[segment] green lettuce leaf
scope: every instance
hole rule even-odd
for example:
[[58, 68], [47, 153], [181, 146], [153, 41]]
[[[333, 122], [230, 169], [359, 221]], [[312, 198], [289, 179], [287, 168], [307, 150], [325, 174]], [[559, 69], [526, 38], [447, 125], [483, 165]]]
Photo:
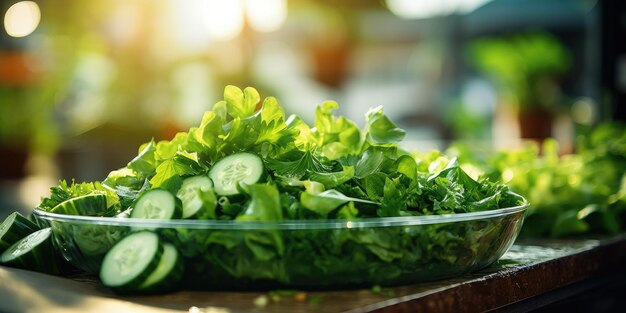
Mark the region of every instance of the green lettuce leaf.
[[251, 199], [245, 210], [237, 217], [237, 220], [275, 221], [279, 221], [283, 219], [278, 189], [275, 186], [267, 184], [254, 184], [245, 187], [246, 191], [250, 195]]
[[297, 178], [303, 178], [308, 172], [323, 173], [328, 173], [332, 171], [332, 166], [322, 163], [319, 158], [318, 158], [309, 151], [302, 153], [301, 157], [293, 161], [281, 161], [274, 159], [267, 159], [267, 166], [281, 176]]
[[373, 144], [385, 144], [396, 143], [402, 140], [405, 135], [405, 131], [399, 128], [384, 114], [381, 106], [370, 110], [367, 114], [367, 139]]
[[146, 176], [151, 176], [155, 172], [157, 164], [155, 154], [156, 156], [156, 145], [153, 139], [145, 145], [144, 145], [136, 157], [127, 164], [128, 168], [134, 171], [142, 174]]
[[331, 189], [320, 193], [315, 194], [310, 192], [302, 192], [300, 200], [304, 207], [317, 213], [325, 219], [329, 213], [333, 211], [341, 205], [350, 201], [371, 204], [376, 204], [375, 202], [363, 199], [349, 197], [336, 190]]
[[328, 101], [319, 105], [316, 110], [315, 127], [311, 131], [317, 142], [318, 152], [323, 156], [331, 160], [337, 160], [342, 157], [359, 153], [362, 146], [361, 133], [357, 125], [353, 122], [341, 116], [335, 117], [332, 113], [338, 108], [338, 104], [332, 101]]
[[203, 166], [198, 163], [194, 154], [190, 154], [183, 151], [179, 152], [172, 158], [165, 160], [159, 164], [156, 170], [156, 174], [150, 180], [151, 188], [155, 189], [157, 188], [166, 189], [174, 193], [178, 190], [184, 176], [190, 176], [199, 174], [204, 172], [207, 170]]
[[224, 99], [228, 114], [233, 118], [244, 119], [254, 114], [256, 107], [260, 100], [260, 96], [256, 89], [249, 87], [245, 88], [243, 91], [235, 86], [230, 85], [225, 87], [224, 94]]
[[352, 166], [343, 166], [342, 170], [338, 172], [320, 172], [312, 171], [309, 175], [309, 179], [318, 182], [322, 183], [326, 189], [331, 189], [339, 185], [343, 184], [347, 182], [351, 179], [355, 177], [355, 168]]

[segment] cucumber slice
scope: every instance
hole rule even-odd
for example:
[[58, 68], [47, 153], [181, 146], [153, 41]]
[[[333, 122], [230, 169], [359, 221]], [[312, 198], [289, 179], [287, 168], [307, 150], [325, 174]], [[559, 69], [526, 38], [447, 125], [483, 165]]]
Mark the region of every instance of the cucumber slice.
[[36, 231], [40, 229], [38, 226], [22, 215], [18, 212], [13, 212], [6, 218], [0, 226], [0, 254], [16, 242]]
[[13, 244], [0, 255], [0, 263], [4, 265], [31, 270], [47, 273], [58, 273], [59, 269], [55, 252], [52, 242], [52, 233], [51, 228], [44, 228], [30, 234]]
[[169, 192], [165, 190], [155, 189], [146, 192], [138, 198], [130, 215], [131, 218], [162, 219], [176, 219], [181, 217], [182, 213], [181, 202]]
[[129, 235], [113, 246], [105, 256], [102, 263], [99, 276], [102, 283], [106, 286], [120, 291], [131, 290], [141, 285], [146, 279], [158, 266], [163, 253], [163, 246], [157, 234], [147, 231], [141, 231]]
[[[215, 218], [215, 209], [217, 202], [216, 198], [213, 192], [213, 184], [210, 178], [206, 176], [193, 176], [183, 180], [182, 184], [176, 195], [182, 202], [182, 218], [196, 218], [198, 219]], [[212, 198], [210, 194], [214, 195]], [[212, 202], [211, 199], [215, 199]]]
[[238, 184], [253, 184], [259, 182], [263, 175], [264, 171], [263, 163], [260, 157], [254, 154], [242, 152], [228, 156], [216, 162], [209, 172], [209, 177], [213, 180], [215, 192], [219, 195], [234, 195], [239, 193], [237, 188]]
[[182, 259], [175, 246], [169, 243], [163, 243], [163, 254], [159, 263], [155, 270], [149, 275], [139, 288], [145, 292], [164, 291], [169, 290], [179, 281], [182, 276], [183, 270], [183, 264]]
[[88, 194], [90, 195], [81, 196], [67, 200], [59, 204], [50, 211], [54, 213], [70, 215], [97, 216], [103, 216], [107, 215], [107, 200], [105, 194]]

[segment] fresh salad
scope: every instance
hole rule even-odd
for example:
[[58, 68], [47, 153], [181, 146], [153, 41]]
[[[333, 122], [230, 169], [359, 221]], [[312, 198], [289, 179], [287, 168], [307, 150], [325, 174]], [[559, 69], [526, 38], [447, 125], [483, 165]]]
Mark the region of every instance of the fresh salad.
[[[525, 206], [525, 200], [500, 183], [470, 177], [455, 160], [435, 151], [421, 155], [412, 154], [397, 146], [406, 134], [377, 107], [368, 111], [363, 129], [348, 119], [333, 114], [338, 108], [337, 102], [324, 102], [317, 107], [314, 125], [309, 125], [296, 115], [287, 117], [274, 97], [263, 99], [255, 89], [226, 86], [223, 99], [205, 113], [199, 126], [180, 133], [170, 140], [148, 142], [139, 147], [137, 156], [124, 167], [113, 171], [102, 181], [80, 183], [61, 181], [39, 205], [38, 212], [122, 219], [194, 220], [222, 221], [226, 224], [271, 223], [295, 220], [355, 221], [374, 218], [423, 216], [474, 212]], [[432, 278], [465, 272], [490, 263], [508, 248], [506, 238], [515, 237], [519, 228], [505, 217], [457, 223], [424, 225], [419, 227], [398, 227], [282, 230], [269, 228], [253, 229], [156, 228], [56, 222], [35, 217], [36, 223], [16, 213], [5, 220], [0, 229], [0, 263], [52, 273], [63, 272], [63, 262], [53, 261], [55, 255], [86, 271], [97, 273], [102, 283], [118, 292], [150, 292], [168, 290], [185, 282], [185, 287], [229, 287], [235, 281], [240, 286], [298, 286], [334, 284], [338, 286], [380, 283], [384, 284], [408, 282], [420, 277]]]

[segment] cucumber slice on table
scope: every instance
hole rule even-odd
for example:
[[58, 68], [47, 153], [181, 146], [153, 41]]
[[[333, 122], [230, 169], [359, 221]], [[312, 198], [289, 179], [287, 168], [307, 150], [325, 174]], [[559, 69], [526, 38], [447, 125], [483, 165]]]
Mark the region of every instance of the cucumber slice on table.
[[217, 200], [213, 191], [213, 184], [210, 178], [206, 176], [193, 176], [183, 180], [182, 184], [176, 195], [182, 202], [182, 218], [194, 218], [198, 219], [215, 218], [215, 209], [217, 202]]
[[242, 152], [228, 156], [216, 162], [209, 172], [209, 175], [213, 182], [215, 191], [218, 195], [234, 195], [239, 193], [237, 187], [239, 183], [248, 184], [253, 184], [260, 181], [264, 173], [263, 163], [260, 157], [254, 154]]
[[176, 219], [182, 216], [181, 202], [169, 192], [165, 190], [155, 189], [146, 192], [138, 198], [130, 215], [131, 218], [162, 219]]
[[183, 263], [180, 255], [175, 246], [169, 243], [163, 243], [163, 254], [159, 263], [155, 270], [149, 275], [139, 288], [146, 292], [163, 291], [167, 290], [179, 281], [182, 276], [183, 270]]
[[7, 249], [16, 242], [36, 231], [40, 229], [38, 226], [27, 218], [18, 212], [13, 212], [6, 218], [0, 226], [0, 253]]
[[52, 235], [51, 228], [45, 228], [34, 232], [13, 244], [0, 255], [0, 263], [4, 265], [42, 272], [47, 273], [58, 273], [59, 269], [54, 249], [52, 243]]
[[107, 200], [105, 194], [88, 194], [90, 195], [81, 196], [67, 200], [59, 204], [50, 211], [54, 213], [70, 215], [97, 216], [103, 216], [107, 215]]
[[129, 235], [113, 246], [105, 256], [102, 263], [99, 276], [102, 283], [106, 286], [121, 291], [134, 289], [140, 286], [159, 265], [163, 252], [163, 246], [157, 234], [147, 231], [140, 231]]

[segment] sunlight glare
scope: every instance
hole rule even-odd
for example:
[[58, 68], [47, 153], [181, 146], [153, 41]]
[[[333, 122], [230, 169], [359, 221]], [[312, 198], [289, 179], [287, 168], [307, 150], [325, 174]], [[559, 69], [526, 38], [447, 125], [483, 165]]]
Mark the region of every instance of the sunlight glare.
[[226, 41], [234, 39], [242, 31], [244, 23], [244, 18], [243, 14], [244, 10], [244, 5], [243, 0], [231, 0], [227, 1], [217, 0], [207, 0], [204, 15], [204, 24], [208, 32], [212, 39], [220, 41]]
[[246, 0], [246, 11], [247, 21], [254, 30], [261, 32], [270, 32], [278, 30], [284, 23], [287, 17], [287, 0]]

